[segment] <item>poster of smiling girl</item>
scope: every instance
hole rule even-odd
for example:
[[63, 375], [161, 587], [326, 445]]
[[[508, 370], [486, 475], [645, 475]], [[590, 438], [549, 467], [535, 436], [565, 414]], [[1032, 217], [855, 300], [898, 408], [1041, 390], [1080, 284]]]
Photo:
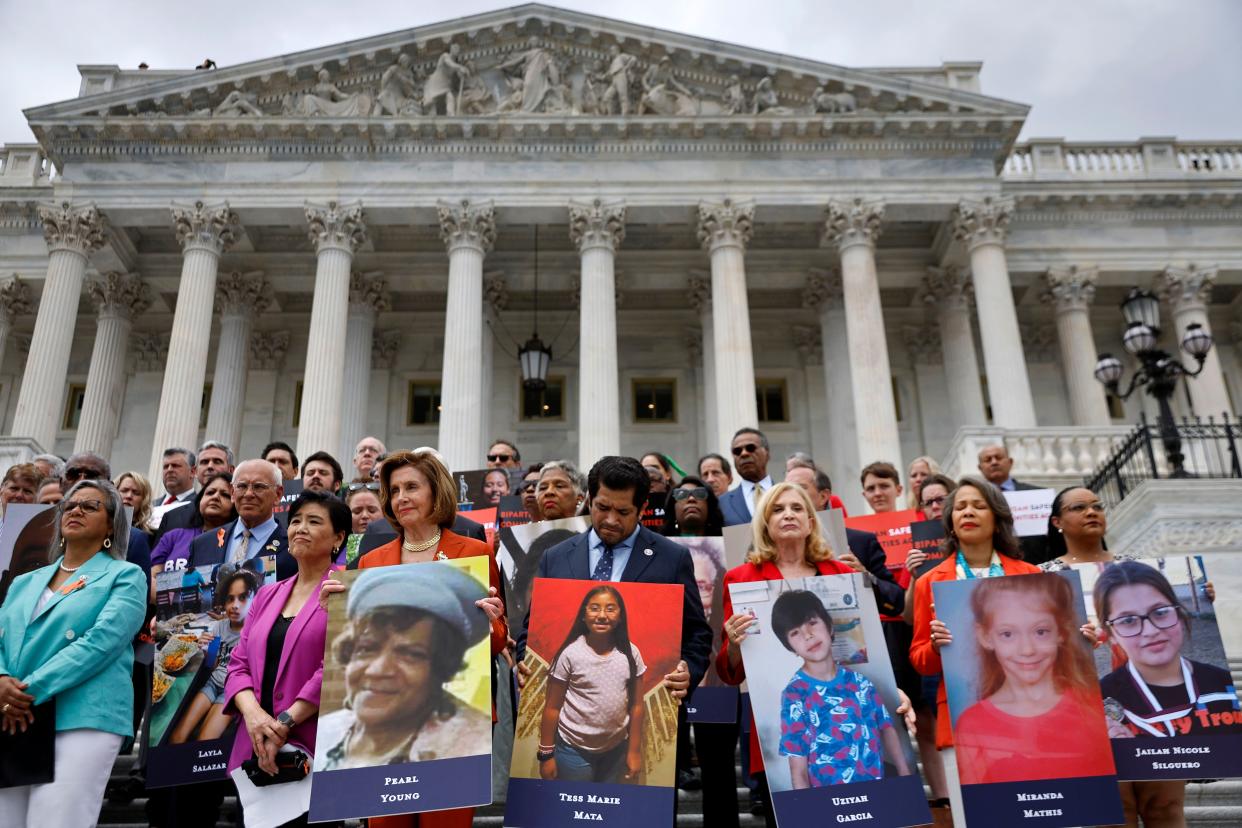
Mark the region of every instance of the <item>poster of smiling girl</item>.
[[933, 584], [937, 617], [947, 626], [951, 641], [940, 648], [966, 819], [980, 824], [1017, 825], [1034, 819], [1042, 826], [1112, 825], [1124, 821], [1099, 685], [1086, 626], [1079, 575], [1075, 571], [943, 581]]
[[1202, 557], [1180, 557], [1079, 566], [1084, 586], [1088, 615], [1100, 627], [1104, 644], [1095, 652], [1106, 716], [1119, 777], [1133, 780], [1175, 780], [1242, 776], [1242, 708], [1231, 676], [1217, 618], [1215, 592]]
[[476, 602], [487, 596], [487, 558], [469, 557], [338, 572], [347, 589], [330, 597], [321, 700], [311, 786], [310, 821], [316, 822], [459, 808], [490, 803], [492, 733], [489, 632], [491, 623]]
[[662, 681], [678, 663], [684, 589], [679, 585], [626, 582], [601, 582], [539, 578], [534, 581], [526, 662], [531, 671], [520, 697], [504, 824], [513, 828], [554, 828], [577, 825], [584, 820], [656, 828], [672, 825], [678, 705]]
[[889, 660], [874, 595], [857, 573], [731, 584], [730, 597], [736, 613], [750, 614], [755, 620], [740, 645], [775, 815], [781, 827], [856, 823], [890, 827], [926, 824], [931, 818], [902, 715], [896, 713], [901, 701]]

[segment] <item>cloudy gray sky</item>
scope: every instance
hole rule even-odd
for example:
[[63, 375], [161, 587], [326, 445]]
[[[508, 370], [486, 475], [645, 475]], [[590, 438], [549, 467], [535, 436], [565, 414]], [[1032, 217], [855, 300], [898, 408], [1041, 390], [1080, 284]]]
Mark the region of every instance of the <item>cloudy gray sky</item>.
[[[557, 5], [643, 24], [848, 66], [938, 65], [942, 60], [983, 60], [983, 92], [1033, 106], [1023, 136], [1060, 136], [1080, 140], [1133, 139], [1143, 135], [1172, 135], [1190, 139], [1242, 139], [1242, 48], [1242, 2], [1235, 0], [744, 0], [560, 0]], [[389, 0], [215, 0], [209, 3], [157, 3], [152, 0], [65, 0], [49, 8], [29, 0], [0, 0], [4, 45], [0, 58], [0, 143], [32, 140], [21, 109], [76, 96], [79, 83], [76, 64], [116, 64], [131, 68], [144, 60], [154, 68], [192, 67], [208, 56], [225, 66], [510, 6], [495, 0], [456, 0], [452, 3], [396, 2]]]

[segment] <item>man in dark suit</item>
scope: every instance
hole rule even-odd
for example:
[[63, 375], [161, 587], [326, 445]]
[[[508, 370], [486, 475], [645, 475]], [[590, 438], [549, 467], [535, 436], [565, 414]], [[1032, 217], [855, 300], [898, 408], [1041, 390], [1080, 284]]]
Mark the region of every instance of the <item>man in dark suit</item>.
[[718, 499], [727, 526], [749, 523], [754, 515], [756, 504], [763, 494], [771, 489], [774, 484], [766, 469], [770, 458], [770, 445], [765, 435], [756, 428], [744, 427], [736, 432], [731, 443], [731, 451], [736, 469], [741, 479], [741, 484]]
[[[978, 468], [983, 477], [1005, 492], [1014, 491], [1034, 490], [1042, 487], [1024, 483], [1010, 476], [1014, 460], [1009, 455], [1004, 445], [997, 444], [984, 447], [978, 454]], [[1055, 557], [1049, 551], [1046, 536], [1042, 535], [1019, 537], [1024, 560], [1037, 565]]]
[[[708, 668], [712, 653], [712, 631], [705, 618], [689, 552], [683, 547], [641, 526], [640, 517], [648, 497], [650, 478], [635, 458], [610, 456], [597, 461], [588, 475], [588, 493], [592, 528], [547, 550], [541, 558], [536, 577], [607, 581], [631, 581], [682, 585], [684, 590], [680, 661], [674, 671], [664, 677], [664, 682], [674, 697], [681, 699], [699, 683]], [[524, 657], [529, 612], [517, 645], [519, 660]], [[519, 687], [525, 683], [527, 668], [519, 662], [518, 675]]]
[[278, 580], [297, 574], [297, 563], [289, 553], [286, 530], [274, 519], [274, 508], [283, 491], [282, 476], [276, 465], [264, 460], [252, 459], [238, 465], [233, 476], [233, 500], [238, 516], [237, 520], [222, 527], [220, 532], [201, 534], [191, 542], [188, 567], [195, 567], [225, 563], [241, 563], [259, 556], [275, 555]]

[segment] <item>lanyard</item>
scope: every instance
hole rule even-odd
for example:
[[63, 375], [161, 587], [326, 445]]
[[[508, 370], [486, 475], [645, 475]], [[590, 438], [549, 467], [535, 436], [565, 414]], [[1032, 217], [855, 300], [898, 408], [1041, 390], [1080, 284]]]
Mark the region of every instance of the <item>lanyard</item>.
[[[956, 575], [958, 580], [967, 580], [976, 579], [977, 577], [969, 566], [960, 549], [956, 552]], [[996, 552], [994, 551], [990, 560], [987, 572], [983, 577], [1000, 577], [1004, 575], [1004, 571]]]

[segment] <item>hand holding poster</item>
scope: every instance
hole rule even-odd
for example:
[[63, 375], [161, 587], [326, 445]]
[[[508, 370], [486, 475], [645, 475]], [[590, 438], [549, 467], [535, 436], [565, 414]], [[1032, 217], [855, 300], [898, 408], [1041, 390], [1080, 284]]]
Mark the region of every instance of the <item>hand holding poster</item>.
[[920, 825], [932, 821], [901, 716], [896, 713], [899, 697], [873, 595], [859, 573], [731, 584], [730, 596], [737, 613], [750, 613], [756, 620], [740, 645], [775, 815], [780, 826], [857, 822], [888, 826]]
[[1073, 571], [935, 582], [933, 587], [937, 616], [952, 634], [952, 641], [940, 648], [967, 821], [1012, 826], [1037, 817], [1040, 826], [1112, 825], [1123, 821], [1116, 774], [1090, 645], [1081, 630], [1087, 619], [1081, 611], [1081, 585]]
[[504, 823], [513, 828], [558, 828], [587, 820], [654, 827], [672, 825], [676, 750], [677, 703], [662, 680], [678, 665], [684, 591], [679, 585], [626, 582], [607, 583], [539, 578], [534, 585], [526, 662], [531, 671], [521, 695]]
[[364, 569], [338, 574], [347, 589], [330, 599], [310, 815], [313, 822], [467, 807], [490, 802], [491, 746], [489, 620], [475, 602], [487, 596], [487, 558], [465, 558]]

